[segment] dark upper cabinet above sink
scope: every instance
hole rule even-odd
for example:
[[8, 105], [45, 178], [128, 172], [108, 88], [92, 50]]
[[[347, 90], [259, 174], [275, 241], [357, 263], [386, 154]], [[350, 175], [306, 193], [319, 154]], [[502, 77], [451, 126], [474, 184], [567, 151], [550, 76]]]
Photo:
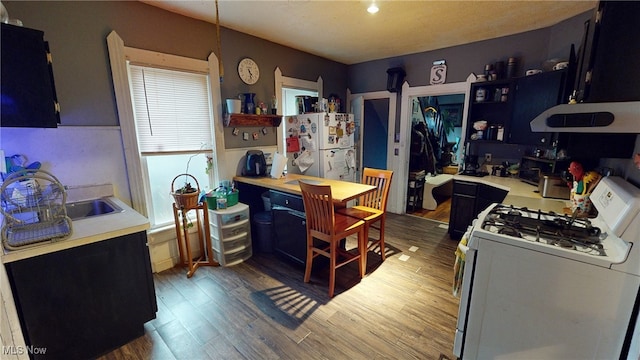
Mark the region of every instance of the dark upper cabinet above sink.
[[48, 43], [44, 41], [44, 35], [42, 31], [1, 23], [1, 88], [0, 127], [56, 127], [59, 122], [59, 107], [56, 95]]

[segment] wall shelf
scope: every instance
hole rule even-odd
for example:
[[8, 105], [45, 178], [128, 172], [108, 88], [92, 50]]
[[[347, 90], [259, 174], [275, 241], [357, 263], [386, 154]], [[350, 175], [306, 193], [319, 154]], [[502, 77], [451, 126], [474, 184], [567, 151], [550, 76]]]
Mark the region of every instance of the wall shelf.
[[264, 115], [242, 114], [224, 114], [224, 125], [227, 126], [243, 127], [258, 126], [267, 126], [278, 127], [282, 120], [282, 115]]

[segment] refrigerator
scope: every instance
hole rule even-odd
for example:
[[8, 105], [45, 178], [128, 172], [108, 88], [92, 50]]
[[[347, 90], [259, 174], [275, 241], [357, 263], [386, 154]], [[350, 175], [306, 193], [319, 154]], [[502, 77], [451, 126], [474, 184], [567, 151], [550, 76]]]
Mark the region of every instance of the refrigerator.
[[353, 114], [339, 113], [308, 113], [299, 115], [287, 116], [285, 119], [287, 159], [287, 172], [340, 180], [356, 182], [356, 150], [354, 146], [354, 136], [356, 129]]

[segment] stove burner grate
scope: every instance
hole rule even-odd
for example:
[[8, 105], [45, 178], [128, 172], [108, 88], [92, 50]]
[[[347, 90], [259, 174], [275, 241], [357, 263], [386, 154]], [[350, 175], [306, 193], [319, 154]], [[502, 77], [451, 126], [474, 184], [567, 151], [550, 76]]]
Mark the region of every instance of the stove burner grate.
[[568, 216], [564, 216], [551, 212], [544, 212], [540, 210], [533, 211], [526, 208], [516, 208], [512, 206], [496, 205], [490, 212], [483, 223], [483, 229], [509, 236], [520, 238], [526, 238], [522, 235], [528, 235], [530, 241], [533, 236], [535, 242], [541, 242], [567, 249], [590, 252], [599, 255], [606, 255], [600, 240], [600, 229], [591, 225], [589, 219], [578, 219]]
[[522, 238], [522, 234], [517, 230], [513, 227], [507, 226], [502, 226], [498, 231], [499, 234], [502, 234], [520, 238]]

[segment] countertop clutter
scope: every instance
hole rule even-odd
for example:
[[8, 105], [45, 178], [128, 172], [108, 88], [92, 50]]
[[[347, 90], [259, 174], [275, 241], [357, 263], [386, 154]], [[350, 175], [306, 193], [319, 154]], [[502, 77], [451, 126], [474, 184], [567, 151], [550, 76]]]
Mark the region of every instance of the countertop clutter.
[[461, 180], [485, 184], [491, 186], [508, 191], [508, 192], [502, 203], [508, 205], [512, 205], [520, 207], [527, 207], [531, 209], [540, 209], [546, 211], [553, 211], [557, 213], [563, 213], [565, 207], [569, 207], [568, 201], [564, 200], [548, 198], [543, 198], [538, 191], [538, 187], [524, 182], [519, 179], [510, 177], [502, 177], [489, 175], [482, 177], [478, 177], [462, 175], [455, 175], [453, 180]]

